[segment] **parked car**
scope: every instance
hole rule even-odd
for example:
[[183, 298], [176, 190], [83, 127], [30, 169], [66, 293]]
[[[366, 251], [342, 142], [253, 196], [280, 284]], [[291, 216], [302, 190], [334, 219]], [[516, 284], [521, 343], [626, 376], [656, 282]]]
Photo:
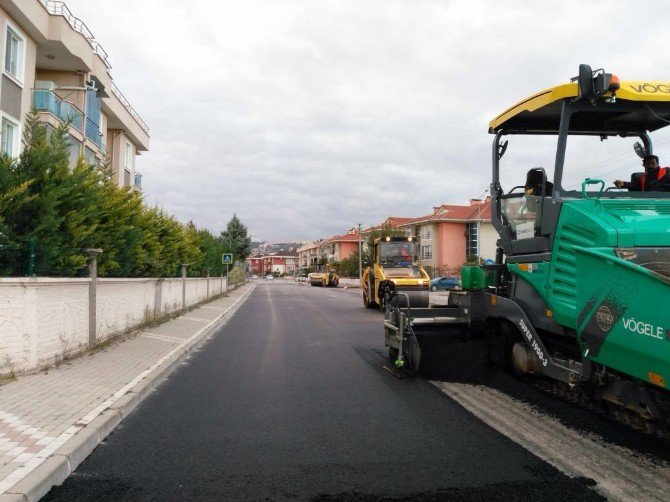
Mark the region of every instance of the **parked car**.
[[252, 277], [252, 279], [258, 279], [258, 275], [255, 275], [255, 273]]
[[430, 287], [431, 291], [446, 290], [461, 289], [461, 284], [460, 280], [456, 277], [437, 277], [439, 278], [432, 279]]
[[275, 277], [271, 274], [267, 274], [265, 278], [267, 280], [273, 280], [274, 278]]

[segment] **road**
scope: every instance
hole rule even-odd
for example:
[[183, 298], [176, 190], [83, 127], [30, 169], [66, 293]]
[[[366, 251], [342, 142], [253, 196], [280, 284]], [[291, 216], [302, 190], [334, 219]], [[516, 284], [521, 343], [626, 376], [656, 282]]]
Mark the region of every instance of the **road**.
[[428, 381], [409, 377], [398, 379], [382, 368], [385, 362], [380, 312], [363, 309], [359, 290], [313, 288], [285, 281], [261, 282], [232, 319], [128, 417], [61, 487], [53, 489], [43, 500], [383, 500], [511, 500], [600, 499], [586, 478], [571, 478], [478, 419]]

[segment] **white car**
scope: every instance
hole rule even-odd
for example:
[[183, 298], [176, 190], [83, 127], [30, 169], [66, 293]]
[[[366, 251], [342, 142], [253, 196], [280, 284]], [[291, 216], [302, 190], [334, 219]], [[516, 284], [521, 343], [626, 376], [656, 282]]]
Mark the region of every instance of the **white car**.
[[275, 277], [271, 274], [266, 275], [266, 280], [273, 280], [274, 278]]
[[253, 275], [252, 278], [253, 279], [258, 279], [258, 276], [257, 275]]

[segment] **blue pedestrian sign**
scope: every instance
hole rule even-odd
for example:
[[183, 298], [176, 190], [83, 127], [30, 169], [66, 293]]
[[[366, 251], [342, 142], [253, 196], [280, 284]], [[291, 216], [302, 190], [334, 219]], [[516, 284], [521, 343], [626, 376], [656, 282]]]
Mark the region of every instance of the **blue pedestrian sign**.
[[228, 265], [232, 265], [233, 263], [233, 254], [225, 253], [223, 253], [222, 256], [222, 264]]
[[494, 260], [490, 258], [489, 258], [485, 260], [485, 265], [492, 265], [494, 264]]

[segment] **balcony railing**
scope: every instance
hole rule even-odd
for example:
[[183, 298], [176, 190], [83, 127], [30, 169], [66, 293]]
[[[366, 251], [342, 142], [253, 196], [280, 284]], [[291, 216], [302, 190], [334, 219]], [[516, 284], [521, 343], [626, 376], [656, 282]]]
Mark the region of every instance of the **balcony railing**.
[[94, 123], [91, 119], [87, 117], [86, 120], [86, 129], [85, 133], [86, 137], [95, 143], [102, 152], [102, 134], [99, 129], [98, 125]]
[[[98, 55], [106, 65], [108, 72], [111, 70], [108, 55], [99, 42], [96, 41], [94, 36], [83, 21], [73, 15], [65, 3], [61, 1], [47, 0], [39, 0], [50, 15], [55, 15], [62, 16], [74, 31], [80, 33], [92, 48], [94, 53]], [[122, 104], [145, 132], [148, 136], [149, 132], [149, 128], [115, 84], [112, 82], [111, 87], [112, 91]]]
[[37, 111], [45, 111], [50, 113], [63, 122], [70, 121], [72, 126], [83, 132], [83, 114], [75, 105], [68, 101], [60, 99], [53, 91], [42, 89], [34, 89], [34, 106]]
[[41, 0], [42, 4], [51, 15], [57, 15], [61, 16], [66, 20], [73, 30], [81, 34], [85, 38], [96, 54], [100, 56], [100, 57], [106, 65], [108, 69], [112, 69], [108, 60], [108, 56], [106, 52], [94, 38], [93, 34], [84, 23], [83, 21], [73, 15], [65, 3], [61, 1], [45, 0]]

